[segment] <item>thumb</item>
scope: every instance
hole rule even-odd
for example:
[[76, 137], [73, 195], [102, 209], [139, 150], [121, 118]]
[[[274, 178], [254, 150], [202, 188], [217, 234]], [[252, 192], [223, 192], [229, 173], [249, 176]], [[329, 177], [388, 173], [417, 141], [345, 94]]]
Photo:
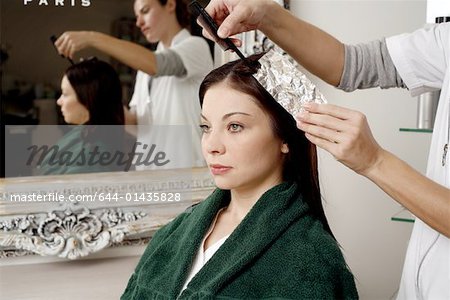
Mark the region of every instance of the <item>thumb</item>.
[[227, 24], [226, 19], [220, 26], [217, 33], [219, 37], [224, 39], [229, 37], [231, 32], [230, 25]]
[[236, 9], [229, 15], [224, 19], [218, 30], [218, 34], [220, 38], [226, 38], [232, 35], [239, 33], [238, 30], [239, 25], [245, 18], [244, 14], [242, 10]]

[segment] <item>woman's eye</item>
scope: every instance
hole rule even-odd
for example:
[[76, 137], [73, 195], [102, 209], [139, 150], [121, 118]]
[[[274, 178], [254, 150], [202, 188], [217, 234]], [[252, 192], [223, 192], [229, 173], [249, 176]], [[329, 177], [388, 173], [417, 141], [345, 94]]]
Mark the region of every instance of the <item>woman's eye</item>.
[[209, 132], [209, 128], [210, 129], [208, 125], [200, 125], [200, 130], [201, 128], [202, 133], [205, 133]]
[[238, 132], [242, 131], [243, 128], [244, 127], [238, 124], [230, 124], [229, 126], [229, 130], [232, 132]]

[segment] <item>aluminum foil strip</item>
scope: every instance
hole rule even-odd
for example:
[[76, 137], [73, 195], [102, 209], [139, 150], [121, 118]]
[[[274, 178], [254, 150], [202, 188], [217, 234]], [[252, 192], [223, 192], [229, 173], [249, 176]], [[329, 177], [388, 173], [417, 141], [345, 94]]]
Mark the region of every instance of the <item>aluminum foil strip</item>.
[[327, 103], [323, 95], [299, 68], [299, 66], [289, 55], [281, 53], [279, 49], [272, 49], [259, 59], [261, 67], [254, 76], [258, 81], [274, 98], [277, 102], [287, 110], [290, 114], [294, 116], [303, 110], [302, 105], [308, 102]]

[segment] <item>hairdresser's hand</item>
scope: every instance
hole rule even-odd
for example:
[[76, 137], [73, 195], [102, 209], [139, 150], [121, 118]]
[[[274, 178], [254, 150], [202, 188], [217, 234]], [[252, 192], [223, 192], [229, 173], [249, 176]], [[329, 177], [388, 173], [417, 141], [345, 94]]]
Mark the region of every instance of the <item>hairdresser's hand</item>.
[[[266, 14], [270, 8], [270, 5], [274, 4], [274, 0], [211, 0], [207, 7], [205, 9], [216, 22], [220, 26], [218, 32], [219, 37], [224, 38], [240, 33], [260, 28], [264, 20]], [[206, 38], [213, 39], [204, 29], [203, 34]], [[240, 46], [241, 40], [233, 39], [236, 45]]]
[[73, 58], [74, 54], [79, 51], [85, 48], [89, 47], [92, 42], [93, 37], [94, 33], [85, 31], [66, 31], [56, 40], [55, 45], [60, 53], [66, 57]]
[[306, 138], [319, 147], [329, 152], [339, 161], [356, 172], [363, 175], [367, 175], [370, 171], [382, 158], [384, 151], [374, 139], [366, 119], [365, 115], [360, 112], [329, 104], [322, 104], [310, 103], [304, 106], [306, 112], [300, 114], [296, 116], [298, 128], [304, 131]]

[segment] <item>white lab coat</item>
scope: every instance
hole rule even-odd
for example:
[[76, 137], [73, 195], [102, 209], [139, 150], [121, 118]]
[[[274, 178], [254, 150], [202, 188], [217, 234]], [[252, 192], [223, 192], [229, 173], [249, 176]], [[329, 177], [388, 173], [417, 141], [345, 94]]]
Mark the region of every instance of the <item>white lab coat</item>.
[[[387, 39], [387, 47], [394, 63], [403, 80], [413, 96], [429, 91], [441, 89], [441, 93], [433, 133], [427, 168], [427, 177], [444, 186], [450, 188], [450, 152], [447, 156], [446, 165], [442, 167], [443, 148], [448, 141], [450, 105], [450, 23], [445, 23], [429, 29], [422, 29], [410, 34], [395, 36]], [[450, 242], [448, 238], [434, 230], [419, 219], [416, 219], [406, 255], [403, 272], [398, 295], [398, 299], [450, 299]]]

